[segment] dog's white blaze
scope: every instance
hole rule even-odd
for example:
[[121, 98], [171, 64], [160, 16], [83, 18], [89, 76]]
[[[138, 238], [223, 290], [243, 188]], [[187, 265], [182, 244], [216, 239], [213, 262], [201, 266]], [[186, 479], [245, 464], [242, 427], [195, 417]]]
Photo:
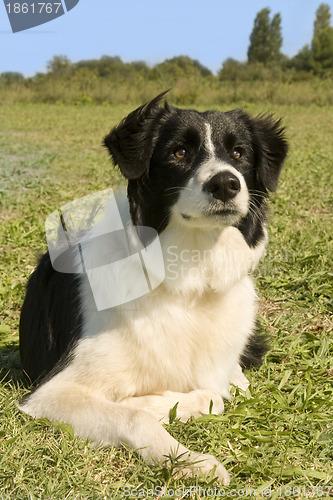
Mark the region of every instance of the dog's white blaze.
[[212, 141], [211, 132], [211, 126], [209, 123], [205, 123], [206, 131], [205, 149], [210, 153], [213, 158], [215, 155], [215, 149]]

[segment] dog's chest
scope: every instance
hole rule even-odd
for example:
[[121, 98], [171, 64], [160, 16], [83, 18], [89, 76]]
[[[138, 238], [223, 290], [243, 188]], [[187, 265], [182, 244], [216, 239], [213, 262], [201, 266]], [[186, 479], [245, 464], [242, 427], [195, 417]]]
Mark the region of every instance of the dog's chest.
[[[88, 378], [95, 382], [97, 380], [101, 390], [108, 393], [112, 399], [148, 394], [170, 390], [184, 392], [197, 388], [213, 388], [221, 393], [226, 393], [231, 372], [234, 368], [252, 330], [256, 311], [254, 288], [247, 275], [260, 256], [264, 247], [255, 250], [248, 247], [240, 232], [234, 227], [227, 228], [218, 236], [205, 232], [198, 235], [194, 233], [185, 234], [176, 227], [171, 226], [160, 236], [165, 262], [166, 276], [164, 282], [150, 293], [137, 299], [134, 303], [96, 312], [91, 307], [91, 294], [86, 285], [84, 295], [86, 316], [82, 342], [78, 350], [81, 363], [89, 373]], [[100, 283], [101, 289], [108, 290], [107, 283]]]
[[[161, 289], [142, 300], [137, 311], [133, 312], [122, 327], [83, 339], [81, 361], [87, 369], [93, 357], [99, 362], [91, 365], [94, 369], [91, 379], [100, 383], [101, 389], [113, 399], [121, 399], [125, 397], [157, 393], [167, 390], [186, 392], [195, 388], [214, 388], [222, 393], [227, 391], [230, 373], [234, 367], [243, 348], [254, 320], [255, 312], [255, 296], [252, 284], [247, 277], [237, 283], [226, 293], [207, 292], [197, 299], [190, 299], [183, 296], [172, 296], [167, 289]], [[105, 310], [104, 315], [112, 313]]]

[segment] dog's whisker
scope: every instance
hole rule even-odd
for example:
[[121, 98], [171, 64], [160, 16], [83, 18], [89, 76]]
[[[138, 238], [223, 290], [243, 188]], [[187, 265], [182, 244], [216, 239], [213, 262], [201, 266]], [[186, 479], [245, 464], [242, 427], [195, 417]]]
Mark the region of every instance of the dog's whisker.
[[178, 186], [180, 187], [174, 187], [168, 188], [165, 190], [165, 194], [168, 195], [172, 195], [177, 194], [182, 190], [187, 190], [191, 192], [193, 190], [190, 188], [185, 187]]

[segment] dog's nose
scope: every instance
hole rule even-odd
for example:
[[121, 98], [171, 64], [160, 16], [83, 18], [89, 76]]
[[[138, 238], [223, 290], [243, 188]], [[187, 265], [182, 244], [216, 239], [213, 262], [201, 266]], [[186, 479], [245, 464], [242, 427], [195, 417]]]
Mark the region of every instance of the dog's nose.
[[235, 197], [241, 188], [240, 182], [238, 178], [232, 173], [228, 171], [223, 171], [213, 176], [204, 186], [203, 190], [207, 192], [212, 194], [215, 198], [220, 200], [226, 202]]

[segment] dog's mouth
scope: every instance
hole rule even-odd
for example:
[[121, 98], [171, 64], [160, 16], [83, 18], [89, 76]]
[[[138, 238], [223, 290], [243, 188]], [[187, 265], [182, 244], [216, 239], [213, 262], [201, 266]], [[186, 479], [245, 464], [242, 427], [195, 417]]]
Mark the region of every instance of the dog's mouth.
[[[229, 209], [221, 209], [219, 210], [212, 210], [202, 213], [203, 216], [210, 218], [217, 218], [221, 217], [221, 218], [233, 216], [231, 217], [239, 217], [240, 215], [238, 211], [237, 210]], [[196, 218], [198, 218], [184, 213], [181, 213], [182, 218], [186, 220], [190, 220]]]
[[214, 210], [208, 213], [207, 215], [210, 216], [235, 216], [239, 215], [238, 211], [231, 209], [222, 209], [220, 210]]

